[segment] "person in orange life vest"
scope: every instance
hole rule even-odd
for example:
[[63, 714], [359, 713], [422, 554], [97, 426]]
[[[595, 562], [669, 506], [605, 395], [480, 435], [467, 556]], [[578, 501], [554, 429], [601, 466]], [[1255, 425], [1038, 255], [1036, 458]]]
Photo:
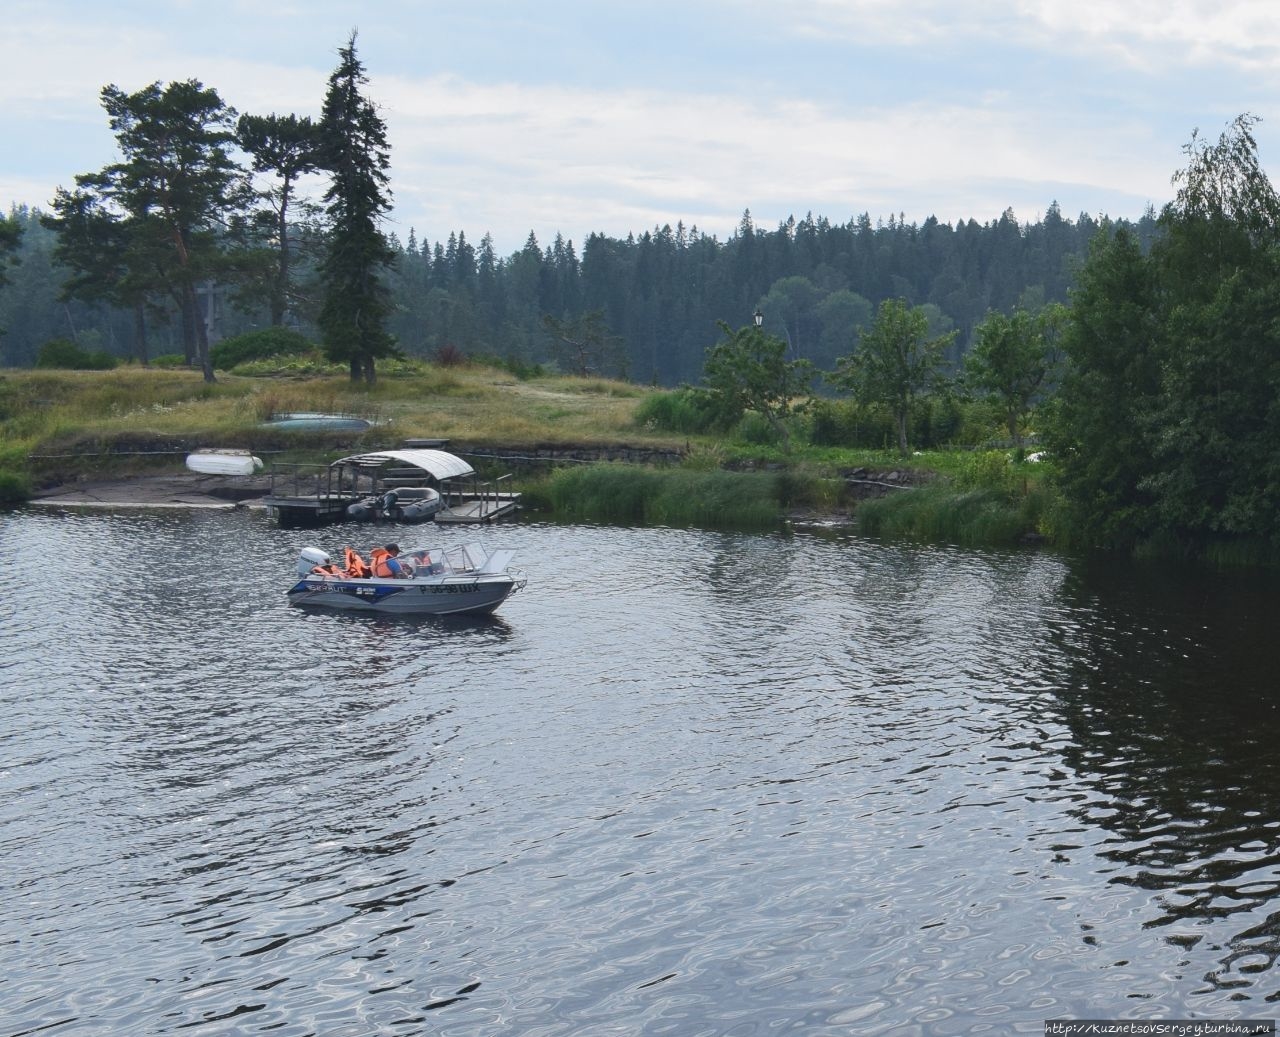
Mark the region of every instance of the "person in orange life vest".
[[380, 549], [374, 549], [371, 553], [371, 558], [373, 562], [373, 573], [374, 577], [408, 578], [412, 574], [407, 564], [403, 564], [397, 560], [400, 550], [397, 544], [391, 543]]
[[311, 573], [326, 576], [342, 577], [346, 576], [345, 571], [332, 562], [327, 562], [316, 566], [312, 568]]

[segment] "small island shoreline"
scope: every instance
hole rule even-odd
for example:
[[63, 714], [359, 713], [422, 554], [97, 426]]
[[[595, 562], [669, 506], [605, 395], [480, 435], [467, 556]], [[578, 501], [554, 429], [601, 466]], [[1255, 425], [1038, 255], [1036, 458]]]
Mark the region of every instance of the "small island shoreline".
[[[27, 506], [49, 509], [192, 509], [264, 511], [268, 508], [263, 498], [270, 492], [270, 479], [263, 476], [213, 476], [190, 472], [174, 472], [165, 474], [122, 476], [106, 479], [84, 477], [42, 489], [26, 502]], [[851, 511], [818, 512], [808, 509], [793, 509], [784, 516], [786, 523], [795, 528], [837, 531], [851, 529], [855, 520]]]

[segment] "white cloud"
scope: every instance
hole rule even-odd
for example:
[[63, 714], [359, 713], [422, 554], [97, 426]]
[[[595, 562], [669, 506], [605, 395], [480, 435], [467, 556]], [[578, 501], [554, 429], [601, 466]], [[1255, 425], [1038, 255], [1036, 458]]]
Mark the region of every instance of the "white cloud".
[[[765, 106], [722, 95], [691, 96], [659, 91], [580, 92], [564, 89], [482, 85], [440, 76], [423, 82], [379, 82], [397, 150], [393, 154], [401, 219], [416, 205], [425, 205], [431, 224], [416, 223], [419, 234], [464, 229], [474, 236], [487, 228], [514, 248], [511, 226], [475, 222], [476, 215], [498, 216], [498, 207], [484, 197], [495, 191], [503, 207], [527, 214], [526, 222], [546, 219], [573, 238], [600, 224], [599, 211], [641, 219], [612, 231], [639, 230], [681, 218], [709, 232], [730, 233], [744, 207], [772, 219], [811, 211], [839, 220], [867, 209], [875, 216], [906, 209], [910, 218], [951, 217], [943, 208], [959, 183], [987, 182], [993, 192], [1023, 182], [1024, 198], [1045, 182], [1091, 189], [1122, 183], [1134, 194], [1161, 201], [1168, 181], [1169, 157], [1154, 153], [1142, 129], [1126, 122], [1109, 128], [1101, 119], [1080, 130], [1045, 133], [1037, 117], [998, 102], [986, 107], [916, 104], [852, 113], [808, 102], [778, 101]], [[979, 219], [994, 218], [1015, 199], [991, 197]], [[1040, 211], [1054, 199], [1042, 196], [1033, 200]]]
[[[999, 40], [1044, 50], [1046, 61], [1067, 51], [1095, 53], [1103, 49], [1145, 69], [1191, 62], [1200, 65], [1220, 64], [1273, 74], [1280, 49], [1280, 24], [1273, 0], [969, 0], [815, 0], [792, 8], [781, 25], [809, 38], [830, 38], [835, 33], [862, 44], [913, 47], [973, 40]], [[775, 8], [762, 0], [748, 0], [747, 5], [761, 15]]]
[[[517, 249], [532, 228], [543, 241], [558, 230], [579, 242], [591, 229], [618, 235], [680, 220], [723, 237], [749, 206], [761, 226], [810, 211], [837, 221], [855, 215], [993, 219], [1008, 206], [1029, 219], [1057, 198], [1065, 211], [1137, 216], [1146, 202], [1162, 203], [1192, 126], [1211, 132], [1243, 109], [1267, 115], [1252, 92], [1263, 73], [1237, 79], [1223, 72], [1280, 53], [1280, 33], [1261, 2], [995, 0], [984, 4], [927, 0], [820, 0], [784, 5], [756, 0], [695, 0], [694, 7], [769, 47], [758, 76], [730, 62], [725, 77], [683, 74], [688, 62], [668, 61], [650, 78], [634, 38], [608, 38], [608, 13], [598, 10], [590, 45], [617, 55], [618, 75], [573, 76], [584, 37], [571, 9], [545, 8], [540, 45], [553, 48], [535, 63], [488, 61], [467, 67], [456, 55], [431, 52], [432, 28], [451, 14], [403, 3], [364, 14], [360, 37], [373, 97], [389, 123], [396, 231], [437, 239], [463, 229], [473, 241], [491, 230], [501, 253]], [[114, 151], [97, 93], [107, 81], [133, 91], [154, 80], [199, 78], [241, 111], [317, 113], [351, 13], [323, 2], [303, 22], [288, 22], [274, 8], [255, 21], [246, 0], [211, 15], [207, 5], [156, 5], [150, 18], [54, 0], [47, 8], [19, 0], [0, 73], [0, 130], [11, 140], [35, 139], [0, 165], [0, 200], [46, 205], [54, 186], [112, 159]], [[1213, 62], [1214, 100], [1169, 96], [1178, 74]], [[486, 28], [473, 10], [449, 25], [453, 40]], [[975, 77], [997, 49], [1025, 65]], [[811, 56], [825, 59], [831, 89], [802, 75]], [[705, 64], [717, 51], [694, 39], [684, 52]], [[390, 41], [421, 37], [425, 49], [397, 51]], [[789, 33], [825, 46], [786, 46]], [[1033, 85], [1017, 77], [1039, 64]], [[203, 31], [221, 19], [226, 33]]]

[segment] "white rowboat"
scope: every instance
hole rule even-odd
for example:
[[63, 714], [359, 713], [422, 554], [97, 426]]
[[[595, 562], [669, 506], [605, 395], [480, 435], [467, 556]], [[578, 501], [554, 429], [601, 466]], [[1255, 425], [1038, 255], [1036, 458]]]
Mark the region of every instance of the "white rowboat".
[[203, 474], [237, 476], [251, 475], [264, 468], [262, 460], [245, 450], [228, 450], [207, 449], [188, 454], [186, 460], [186, 467], [192, 471]]

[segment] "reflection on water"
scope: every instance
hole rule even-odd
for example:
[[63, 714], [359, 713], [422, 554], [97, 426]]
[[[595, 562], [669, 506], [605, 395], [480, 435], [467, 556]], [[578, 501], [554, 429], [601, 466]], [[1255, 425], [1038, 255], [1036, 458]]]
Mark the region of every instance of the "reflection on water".
[[[1256, 998], [1259, 976], [1272, 971], [1280, 950], [1280, 912], [1271, 905], [1280, 888], [1280, 757], [1280, 723], [1274, 695], [1280, 655], [1273, 619], [1277, 588], [1272, 574], [1188, 574], [1131, 565], [1119, 573], [1088, 567], [1065, 585], [1066, 598], [1091, 621], [1068, 632], [1066, 657], [1071, 663], [1059, 693], [1062, 720], [1076, 735], [1076, 745], [1063, 760], [1096, 790], [1097, 798], [1077, 813], [1082, 822], [1107, 833], [1091, 850], [1108, 863], [1108, 881], [1156, 893], [1143, 924], [1174, 946], [1198, 950], [1186, 960], [1209, 964], [1200, 976], [1205, 990], [1239, 991]], [[1274, 989], [1260, 991], [1273, 1001]]]
[[1036, 1033], [1056, 1017], [1268, 1017], [1277, 985], [1277, 728], [1271, 578], [1067, 562], [1047, 555], [885, 545], [853, 538], [511, 525], [484, 534], [518, 549], [530, 586], [483, 621], [315, 615], [286, 606], [283, 596], [299, 546], [339, 547], [347, 531], [287, 532], [245, 512], [62, 516], [35, 512], [0, 517], [0, 564], [9, 575], [0, 667], [1, 854], [0, 1012], [9, 1033], [535, 1034]]

